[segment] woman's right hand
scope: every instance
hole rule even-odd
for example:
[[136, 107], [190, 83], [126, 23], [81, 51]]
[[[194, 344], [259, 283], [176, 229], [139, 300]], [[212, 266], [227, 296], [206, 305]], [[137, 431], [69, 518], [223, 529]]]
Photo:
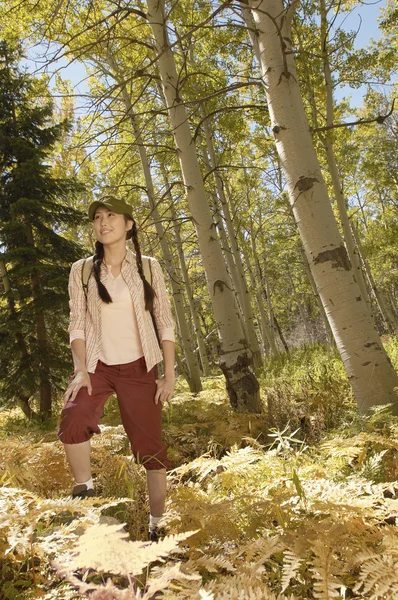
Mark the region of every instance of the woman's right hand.
[[72, 402], [76, 399], [77, 394], [82, 387], [87, 387], [88, 394], [91, 395], [92, 393], [92, 387], [90, 377], [88, 371], [77, 371], [73, 378], [70, 382], [66, 391], [64, 395], [64, 405], [65, 407], [68, 401]]

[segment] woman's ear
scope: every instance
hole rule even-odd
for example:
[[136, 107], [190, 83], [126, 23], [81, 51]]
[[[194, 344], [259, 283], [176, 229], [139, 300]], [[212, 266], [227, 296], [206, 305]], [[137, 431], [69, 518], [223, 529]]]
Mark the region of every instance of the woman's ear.
[[126, 224], [126, 231], [131, 231], [132, 227], [133, 227], [134, 221], [132, 220], [128, 220]]

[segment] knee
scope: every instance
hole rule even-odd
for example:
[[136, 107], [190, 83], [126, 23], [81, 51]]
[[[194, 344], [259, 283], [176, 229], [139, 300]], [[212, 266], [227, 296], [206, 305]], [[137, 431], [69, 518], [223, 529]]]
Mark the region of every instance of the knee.
[[165, 447], [155, 454], [144, 454], [134, 453], [135, 458], [137, 463], [143, 466], [147, 472], [164, 472], [164, 470], [170, 468], [171, 463], [167, 458], [167, 451], [166, 447]]
[[71, 403], [62, 410], [58, 431], [58, 436], [62, 443], [67, 444], [78, 444], [89, 440], [94, 433], [100, 433], [100, 430], [93, 416], [83, 410], [77, 405]]

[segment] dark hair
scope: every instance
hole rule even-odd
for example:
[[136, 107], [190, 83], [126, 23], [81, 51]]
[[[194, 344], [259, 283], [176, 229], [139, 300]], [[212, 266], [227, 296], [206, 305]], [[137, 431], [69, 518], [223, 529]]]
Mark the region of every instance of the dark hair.
[[[133, 225], [126, 235], [126, 239], [132, 239], [134, 245], [136, 256], [136, 261], [138, 272], [142, 280], [144, 289], [145, 309], [149, 311], [153, 311], [153, 304], [156, 293], [145, 277], [143, 269], [141, 251], [138, 239], [136, 224], [130, 215], [123, 215], [126, 222], [133, 220]], [[100, 278], [100, 271], [104, 256], [104, 247], [102, 243], [97, 241], [95, 245], [95, 252], [93, 262], [93, 272], [97, 285], [99, 295], [103, 302], [107, 303], [111, 303], [112, 299]]]

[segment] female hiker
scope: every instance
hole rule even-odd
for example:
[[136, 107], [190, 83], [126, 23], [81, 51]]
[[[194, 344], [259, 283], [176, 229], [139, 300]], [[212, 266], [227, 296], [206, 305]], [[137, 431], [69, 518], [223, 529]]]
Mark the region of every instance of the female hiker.
[[[163, 513], [166, 494], [166, 448], [161, 439], [161, 419], [162, 403], [172, 397], [175, 382], [174, 363], [174, 323], [161, 268], [156, 259], [142, 258], [137, 237], [136, 225], [132, 215], [132, 207], [123, 200], [112, 196], [106, 196], [91, 204], [88, 211], [97, 242], [87, 286], [84, 280], [84, 259], [72, 264], [69, 281], [70, 311], [70, 324], [69, 329], [74, 368], [74, 374], [65, 394], [58, 435], [64, 445], [67, 458], [75, 479], [75, 485], [72, 492], [73, 497], [95, 496], [90, 465], [90, 439], [94, 433], [101, 433], [98, 424], [105, 403], [112, 394], [116, 393], [123, 425], [129, 439], [135, 459], [146, 468], [150, 511], [149, 538], [155, 541], [159, 537], [158, 523]], [[162, 346], [164, 365], [164, 377], [157, 379], [157, 365], [162, 359], [157, 334]], [[151, 277], [144, 274], [144, 260], [150, 265]], [[126, 247], [126, 239], [132, 239], [135, 253]]]

